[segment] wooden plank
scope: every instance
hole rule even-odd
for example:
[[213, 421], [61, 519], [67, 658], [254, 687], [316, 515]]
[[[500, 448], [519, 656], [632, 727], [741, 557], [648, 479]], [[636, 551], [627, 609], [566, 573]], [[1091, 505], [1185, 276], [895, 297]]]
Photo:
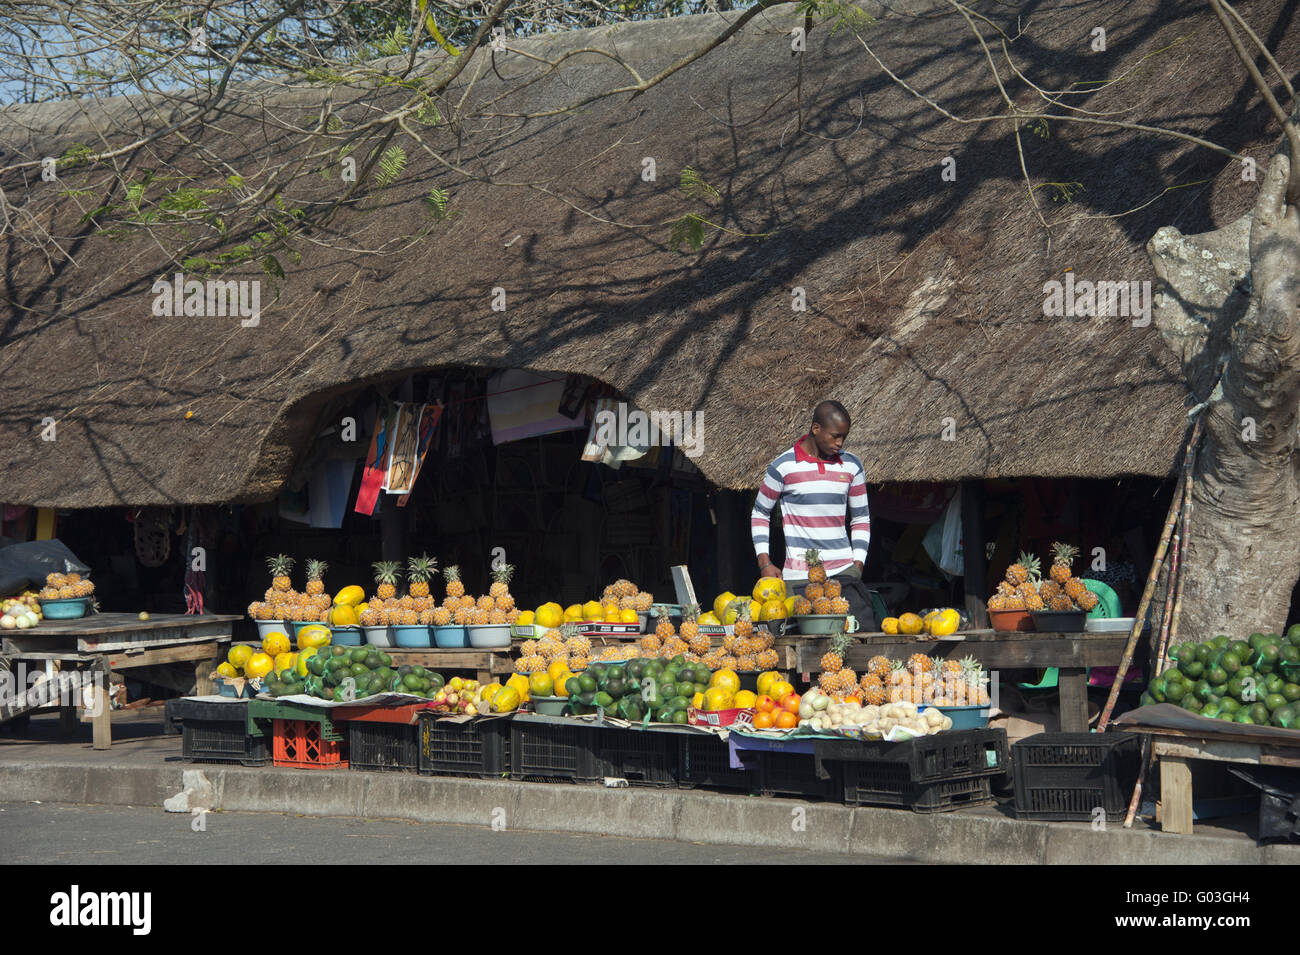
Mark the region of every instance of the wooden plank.
[[1191, 768], [1187, 759], [1174, 756], [1160, 757], [1159, 763], [1161, 775], [1162, 831], [1190, 835], [1193, 831], [1193, 801]]
[[[856, 639], [847, 652], [848, 665], [858, 670], [876, 653], [902, 659], [919, 652], [929, 656], [972, 656], [988, 668], [1086, 667], [1118, 664], [1127, 637], [1106, 635], [1001, 635], [956, 641], [942, 641], [927, 637], [920, 639], [881, 634], [870, 634]], [[820, 637], [798, 639], [797, 669], [801, 672], [817, 672], [817, 662], [826, 651], [830, 640]]]
[[97, 750], [107, 750], [111, 748], [111, 709], [106, 687], [95, 685], [92, 691], [95, 705], [98, 709], [92, 717], [92, 749]]
[[1162, 758], [1167, 755], [1172, 757], [1186, 759], [1203, 759], [1217, 761], [1258, 764], [1260, 760], [1260, 747], [1254, 744], [1236, 743], [1219, 740], [1207, 740], [1202, 742], [1162, 740], [1156, 739], [1153, 746], [1155, 755]]
[[180, 644], [232, 639], [232, 629], [228, 623], [199, 617], [190, 617], [194, 624], [159, 627], [138, 631], [118, 630], [108, 634], [79, 635], [39, 628], [19, 636], [11, 635], [4, 638], [4, 653], [13, 656], [23, 656], [35, 653], [54, 653], [67, 652], [98, 653], [151, 648]]
[[1088, 731], [1088, 711], [1086, 669], [1061, 667], [1058, 672], [1058, 695], [1060, 714], [1061, 732], [1084, 733]]
[[71, 620], [43, 620], [37, 629], [37, 633], [53, 635], [77, 635], [134, 632], [147, 632], [153, 630], [216, 623], [226, 624], [243, 619], [242, 615], [205, 614], [201, 615], [173, 614], [151, 614], [148, 621], [140, 621], [137, 614], [123, 613], [102, 613]]
[[105, 654], [111, 668], [118, 670], [148, 666], [155, 666], [188, 661], [212, 661], [218, 656], [219, 645], [215, 640], [202, 643], [189, 643], [165, 648], [129, 653], [120, 652]]
[[675, 590], [675, 595], [679, 603], [684, 607], [697, 603], [693, 584], [688, 569], [685, 565], [677, 565], [670, 568]]

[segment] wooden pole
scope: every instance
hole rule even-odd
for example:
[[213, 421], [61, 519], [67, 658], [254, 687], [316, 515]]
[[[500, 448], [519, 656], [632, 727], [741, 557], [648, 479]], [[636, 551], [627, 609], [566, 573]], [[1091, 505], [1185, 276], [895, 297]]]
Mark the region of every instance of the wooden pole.
[[962, 524], [962, 539], [964, 570], [963, 586], [965, 607], [974, 628], [984, 628], [988, 627], [986, 582], [987, 570], [983, 515], [983, 481], [964, 481], [960, 484]]
[[[1155, 657], [1154, 669], [1156, 677], [1163, 673], [1168, 645], [1177, 641], [1185, 575], [1181, 563], [1182, 554], [1189, 542], [1190, 526], [1192, 474], [1196, 452], [1194, 444], [1186, 454], [1181, 509], [1181, 528], [1175, 535], [1169, 574], [1166, 585], [1166, 603], [1160, 642]], [[1142, 740], [1139, 775], [1130, 801], [1123, 828], [1131, 828], [1141, 799], [1145, 777], [1149, 773], [1152, 754], [1149, 735], [1144, 735]]]
[[1131, 663], [1144, 623], [1181, 507], [1182, 499], [1188, 492], [1187, 486], [1191, 479], [1190, 465], [1193, 450], [1199, 441], [1204, 420], [1198, 414], [1184, 452], [1184, 465], [1178, 486], [1175, 492], [1160, 540], [1136, 615], [1132, 631], [1098, 724], [1098, 732], [1105, 732], [1117, 701], [1119, 692]]

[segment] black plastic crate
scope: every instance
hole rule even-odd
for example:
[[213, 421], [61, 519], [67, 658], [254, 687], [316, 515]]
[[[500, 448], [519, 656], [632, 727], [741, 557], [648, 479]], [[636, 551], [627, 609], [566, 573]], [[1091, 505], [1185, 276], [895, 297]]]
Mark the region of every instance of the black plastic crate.
[[1004, 728], [982, 728], [950, 731], [896, 743], [865, 740], [816, 740], [814, 751], [819, 769], [823, 762], [889, 764], [905, 767], [910, 781], [917, 783], [932, 782], [946, 782], [956, 779], [1003, 775], [1008, 767], [1007, 737]]
[[684, 788], [714, 788], [752, 792], [756, 787], [756, 774], [744, 769], [731, 768], [729, 744], [714, 734], [699, 734], [693, 733], [682, 736], [680, 768], [678, 774], [679, 785]]
[[1012, 749], [1016, 816], [1022, 818], [1063, 821], [1091, 821], [1096, 808], [1102, 808], [1108, 820], [1116, 821], [1126, 813], [1139, 770], [1140, 740], [1136, 734], [1110, 733], [1054, 733], [1036, 735], [1017, 742]]
[[843, 801], [848, 806], [874, 805], [907, 808], [920, 813], [944, 812], [992, 803], [991, 775], [919, 782], [912, 779], [909, 767], [901, 762], [847, 762], [837, 765], [843, 781]]
[[832, 800], [841, 797], [841, 785], [838, 764], [825, 764], [819, 772], [813, 754], [792, 752], [770, 751], [758, 751], [746, 754], [752, 760], [757, 756], [758, 772], [758, 791], [765, 796], [783, 795], [809, 799]]
[[595, 734], [600, 730], [572, 722], [568, 724], [532, 721], [522, 717], [510, 720], [510, 774], [513, 779], [550, 782], [596, 783], [602, 778], [604, 768], [597, 752]]
[[379, 771], [417, 772], [419, 761], [418, 727], [406, 724], [385, 723], [372, 721], [348, 721], [346, 725], [349, 733], [348, 752], [349, 768], [355, 770]]
[[225, 763], [255, 767], [268, 765], [272, 760], [267, 736], [249, 733], [246, 702], [221, 703], [181, 698], [166, 701], [165, 718], [180, 730], [182, 737], [182, 758], [189, 762]]
[[676, 786], [680, 762], [681, 735], [665, 732], [617, 728], [602, 728], [597, 732], [598, 758], [602, 764], [602, 774], [626, 779], [630, 785], [664, 787]]
[[436, 718], [433, 713], [422, 713], [419, 725], [418, 772], [423, 775], [443, 775], [482, 778], [501, 777], [510, 771], [510, 719], [474, 720], [460, 723]]

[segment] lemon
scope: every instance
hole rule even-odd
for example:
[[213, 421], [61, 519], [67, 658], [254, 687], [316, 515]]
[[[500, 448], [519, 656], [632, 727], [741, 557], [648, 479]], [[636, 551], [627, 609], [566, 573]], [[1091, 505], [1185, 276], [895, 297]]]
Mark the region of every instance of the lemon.
[[530, 696], [547, 697], [554, 695], [554, 681], [547, 673], [543, 672], [530, 674], [529, 683], [529, 692]]
[[521, 612], [516, 620], [516, 624], [519, 626], [530, 626], [534, 624], [535, 612], [531, 610], [526, 610]]
[[547, 674], [558, 688], [561, 683], [563, 678], [569, 675], [569, 669], [567, 663], [561, 660], [556, 660], [549, 665], [547, 669]]
[[691, 702], [691, 706], [696, 709], [703, 709], [705, 704], [705, 694], [702, 692], [696, 692], [693, 696]]
[[757, 696], [754, 692], [746, 690], [741, 690], [733, 695], [733, 705], [737, 708], [749, 708], [755, 706], [757, 700]]
[[639, 623], [639, 617], [637, 611], [631, 608], [620, 610], [620, 617], [619, 622], [626, 624], [635, 624]]
[[774, 597], [762, 603], [762, 614], [761, 619], [765, 621], [770, 621], [784, 619], [787, 615], [787, 607], [785, 601], [778, 597]]
[[290, 649], [290, 641], [287, 635], [278, 631], [274, 631], [267, 634], [262, 641], [262, 651], [269, 656], [274, 657], [287, 651]]
[[564, 612], [564, 622], [568, 623], [575, 622], [580, 622], [584, 620], [583, 604], [575, 603], [566, 608]]
[[535, 624], [549, 629], [557, 627], [563, 622], [563, 611], [559, 604], [553, 602], [549, 602], [538, 607], [534, 615]]
[[699, 624], [704, 625], [719, 626], [723, 621], [711, 611], [701, 615], [698, 621]]
[[243, 669], [253, 654], [254, 650], [249, 645], [234, 645], [228, 653], [227, 661], [237, 669]]
[[217, 672], [222, 676], [228, 678], [233, 678], [238, 675], [238, 671], [230, 662], [223, 662], [217, 666]]
[[898, 617], [889, 616], [882, 619], [881, 624], [882, 632], [888, 634], [895, 635], [900, 632], [900, 621]]

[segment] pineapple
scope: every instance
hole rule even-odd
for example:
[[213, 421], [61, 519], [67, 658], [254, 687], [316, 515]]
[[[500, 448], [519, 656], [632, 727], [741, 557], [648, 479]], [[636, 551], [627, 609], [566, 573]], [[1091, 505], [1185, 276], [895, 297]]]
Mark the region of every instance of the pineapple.
[[430, 594], [429, 580], [437, 573], [437, 561], [426, 554], [419, 557], [411, 557], [408, 562], [408, 578], [409, 582], [408, 591], [411, 596], [418, 598], [427, 598]]
[[313, 596], [319, 596], [324, 594], [323, 576], [327, 568], [326, 562], [313, 559], [307, 561], [305, 566], [307, 579], [306, 588], [306, 594]]
[[930, 657], [920, 653], [914, 653], [908, 658], [907, 665], [907, 669], [915, 676], [921, 674], [927, 674], [931, 672], [934, 666], [933, 661]]
[[[812, 602], [814, 615], [828, 615], [834, 613], [835, 602], [830, 598], [824, 596]], [[842, 600], [845, 598], [837, 598]]]
[[657, 623], [655, 629], [655, 634], [662, 643], [666, 643], [671, 638], [675, 636], [676, 630], [666, 612], [662, 612], [657, 615]]
[[1079, 606], [1085, 611], [1091, 611], [1097, 606], [1099, 599], [1095, 593], [1085, 590], [1085, 592], [1079, 599]]
[[489, 589], [489, 595], [494, 601], [497, 608], [506, 611], [513, 609], [515, 605], [515, 601], [509, 590], [509, 583], [516, 568], [512, 565], [504, 563], [492, 571], [493, 582]]
[[764, 670], [769, 670], [774, 669], [778, 666], [779, 658], [778, 652], [771, 648], [768, 648], [761, 651], [757, 657], [757, 664], [759, 669]]
[[963, 671], [963, 667], [961, 662], [954, 658], [948, 658], [942, 662], [939, 668], [944, 679], [952, 679], [961, 678]]
[[489, 613], [496, 607], [494, 598], [489, 595], [481, 595], [477, 600], [475, 605], [479, 611]]
[[1044, 601], [1048, 601], [1052, 598], [1060, 595], [1063, 591], [1061, 585], [1054, 580], [1049, 578], [1044, 580], [1040, 585], [1038, 591], [1039, 595]]
[[376, 583], [376, 596], [386, 601], [393, 599], [396, 595], [396, 585], [400, 575], [400, 564], [395, 561], [382, 561], [372, 564]]
[[683, 608], [683, 620], [680, 630], [680, 636], [688, 642], [699, 635], [699, 627], [698, 620], [700, 613], [699, 605], [692, 604]]
[[808, 578], [811, 583], [824, 584], [827, 580], [827, 574], [821, 559], [819, 552], [815, 549], [808, 549], [805, 553], [805, 559], [808, 566]]
[[1037, 572], [1041, 565], [1036, 557], [1022, 551], [1019, 556], [1017, 561], [1008, 567], [1005, 576], [1007, 582], [1016, 587], [1030, 579], [1031, 571]]
[[1068, 599], [1077, 605], [1082, 605], [1084, 599], [1084, 595], [1089, 592], [1081, 579], [1071, 576], [1062, 585]]
[[618, 598], [635, 596], [638, 589], [630, 580], [624, 579], [618, 579], [613, 584], [611, 590], [612, 595]]
[[1045, 609], [1047, 605], [1038, 592], [1031, 592], [1028, 596], [1024, 597], [1025, 609], [1032, 611], [1041, 611]]
[[1001, 609], [1012, 610], [1018, 610], [1022, 611], [1026, 609], [1024, 598], [1017, 594], [1004, 598], [1004, 607]]
[[824, 596], [834, 599], [840, 597], [842, 593], [842, 586], [840, 582], [832, 578], [826, 580], [823, 586]]
[[579, 627], [573, 623], [568, 623], [559, 628], [567, 651], [571, 657], [591, 657], [591, 644], [589, 639], [579, 635]]
[[1051, 546], [1053, 560], [1050, 569], [1050, 578], [1063, 587], [1072, 576], [1072, 565], [1079, 552], [1078, 548], [1062, 542], [1053, 542]]
[[433, 626], [447, 626], [451, 624], [453, 613], [445, 606], [441, 606], [431, 610]]
[[648, 657], [655, 657], [660, 654], [662, 647], [660, 640], [655, 634], [650, 633], [641, 637], [639, 644], [643, 654]]
[[444, 575], [446, 579], [446, 596], [458, 599], [465, 596], [465, 588], [464, 584], [460, 579], [460, 573], [457, 565], [450, 565], [445, 568]]
[[852, 641], [851, 636], [843, 629], [831, 638], [829, 649], [819, 661], [822, 672], [819, 676], [819, 683], [827, 693], [841, 693], [851, 687], [844, 685], [845, 674], [852, 674], [852, 686], [857, 684], [857, 676], [850, 670], [845, 669], [845, 654]]
[[737, 662], [737, 670], [743, 672], [752, 672], [758, 670], [757, 655], [748, 654], [738, 657]]
[[1003, 580], [997, 584], [997, 593], [1003, 596], [1010, 596], [1016, 592], [1016, 587], [1007, 581]]
[[884, 705], [887, 697], [885, 687], [880, 678], [873, 672], [868, 672], [861, 679], [859, 684], [865, 704], [870, 705]]
[[868, 673], [876, 676], [883, 684], [887, 679], [892, 668], [890, 659], [882, 655], [875, 655], [868, 662]]
[[267, 563], [273, 575], [272, 588], [277, 591], [284, 593], [289, 591], [291, 587], [290, 575], [294, 561], [291, 557], [282, 554], [267, 559]]
[[794, 615], [806, 615], [811, 614], [812, 610], [811, 602], [804, 596], [798, 596], [795, 600], [792, 609]]
[[639, 591], [633, 598], [633, 608], [639, 613], [645, 613], [649, 612], [653, 604], [653, 595], [645, 591]]
[[824, 584], [817, 582], [812, 582], [805, 586], [803, 595], [806, 600], [815, 605], [817, 602], [825, 597]]
[[754, 626], [752, 622], [750, 602], [744, 598], [732, 602], [732, 606], [737, 606], [738, 612], [734, 625], [734, 633], [737, 640], [745, 639], [754, 633]]
[[830, 599], [830, 612], [833, 614], [848, 614], [850, 609], [849, 601], [844, 596], [836, 596]]
[[435, 624], [435, 611], [427, 609], [419, 612], [418, 618], [420, 625], [431, 626]]
[[631, 596], [625, 596], [618, 598], [617, 604], [620, 610], [635, 609], [635, 598]]
[[1063, 594], [1056, 597], [1052, 598], [1048, 605], [1051, 610], [1061, 612], [1074, 610], [1074, 606], [1069, 596]]

